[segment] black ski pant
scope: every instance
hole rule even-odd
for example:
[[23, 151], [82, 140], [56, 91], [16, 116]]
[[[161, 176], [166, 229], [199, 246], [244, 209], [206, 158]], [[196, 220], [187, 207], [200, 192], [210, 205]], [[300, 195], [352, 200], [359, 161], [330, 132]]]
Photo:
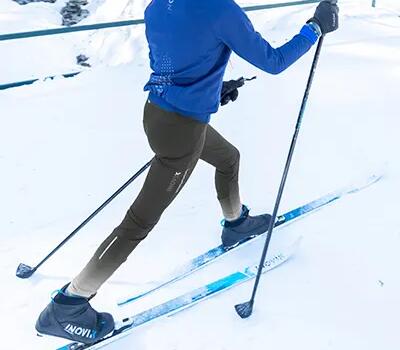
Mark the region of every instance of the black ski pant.
[[68, 291], [77, 295], [88, 297], [96, 293], [101, 286], [119, 267], [136, 247], [148, 234], [158, 222], [163, 212], [179, 193], [189, 178], [199, 159], [203, 160], [215, 167], [215, 185], [224, 216], [227, 220], [237, 218], [240, 214], [242, 205], [240, 200], [238, 183], [239, 161], [240, 156], [238, 150], [209, 125], [201, 123], [192, 118], [184, 117], [177, 113], [165, 111], [148, 100], [145, 105], [143, 124], [150, 145], [155, 154], [143, 187], [122, 222], [100, 246], [84, 269], [80, 273], [70, 284]]

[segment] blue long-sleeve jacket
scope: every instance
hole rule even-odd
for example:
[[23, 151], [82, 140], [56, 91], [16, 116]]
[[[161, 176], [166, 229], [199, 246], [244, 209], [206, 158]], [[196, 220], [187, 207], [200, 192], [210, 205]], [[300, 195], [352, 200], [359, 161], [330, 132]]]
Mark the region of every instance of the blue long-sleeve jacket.
[[274, 49], [255, 29], [242, 9], [232, 0], [152, 0], [145, 12], [146, 35], [150, 51], [150, 64], [153, 72], [144, 89], [149, 92], [149, 100], [167, 110], [177, 112], [205, 123], [209, 122], [211, 114], [218, 110], [224, 73], [232, 51], [255, 66], [268, 73], [277, 74], [286, 69], [308, 51], [318, 38], [318, 34], [309, 25], [305, 25], [298, 35], [281, 47]]

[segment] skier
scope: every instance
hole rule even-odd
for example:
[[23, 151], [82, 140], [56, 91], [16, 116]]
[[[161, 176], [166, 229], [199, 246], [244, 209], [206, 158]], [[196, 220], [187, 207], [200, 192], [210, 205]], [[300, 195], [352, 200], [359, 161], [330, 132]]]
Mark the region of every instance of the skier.
[[240, 199], [238, 182], [239, 162], [239, 151], [208, 124], [212, 113], [217, 112], [219, 105], [236, 100], [238, 91], [234, 80], [223, 84], [223, 76], [232, 51], [263, 71], [273, 74], [282, 72], [307, 52], [321, 35], [338, 29], [338, 7], [328, 1], [323, 1], [318, 5], [314, 15], [289, 42], [278, 48], [272, 48], [255, 29], [243, 10], [232, 0], [152, 0], [145, 12], [146, 34], [150, 51], [150, 64], [153, 72], [144, 89], [150, 93], [144, 108], [144, 129], [155, 156], [142, 189], [121, 223], [100, 246], [86, 266], [73, 280], [62, 288], [40, 315], [35, 327], [39, 333], [61, 337], [88, 344], [93, 343], [110, 333], [115, 327], [113, 317], [107, 313], [99, 313], [92, 308], [89, 301], [155, 226], [164, 211], [179, 193], [189, 178], [199, 158], [216, 167], [215, 184], [224, 219], [222, 233], [222, 243], [227, 248], [267, 230], [270, 218], [269, 214], [249, 216], [249, 210]]

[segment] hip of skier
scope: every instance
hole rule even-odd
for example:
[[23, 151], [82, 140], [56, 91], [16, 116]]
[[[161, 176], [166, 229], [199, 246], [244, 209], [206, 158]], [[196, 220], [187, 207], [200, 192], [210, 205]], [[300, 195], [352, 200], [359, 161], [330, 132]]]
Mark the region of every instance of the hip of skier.
[[89, 301], [156, 225], [164, 211], [177, 196], [187, 182], [198, 161], [203, 160], [215, 167], [215, 187], [224, 218], [221, 239], [227, 249], [243, 241], [267, 231], [271, 216], [267, 214], [251, 216], [247, 207], [241, 201], [238, 178], [240, 156], [239, 151], [209, 124], [210, 116], [218, 111], [219, 106], [238, 99], [238, 88], [244, 84], [244, 78], [223, 83], [224, 73], [232, 51], [253, 65], [268, 73], [279, 74], [303, 56], [317, 42], [318, 38], [338, 28], [338, 7], [328, 1], [322, 1], [317, 7], [314, 15], [290, 41], [275, 49], [256, 30], [243, 10], [232, 0], [173, 1], [163, 0], [152, 0], [145, 12], [146, 36], [148, 40], [152, 73], [144, 89], [150, 92], [145, 104], [143, 122], [149, 144], [155, 154], [143, 187], [122, 221], [98, 248], [84, 269], [69, 283], [62, 288], [40, 315], [35, 326], [39, 333], [61, 337], [87, 344], [94, 343], [113, 331], [115, 326], [113, 318], [110, 314], [98, 312], [91, 307]]

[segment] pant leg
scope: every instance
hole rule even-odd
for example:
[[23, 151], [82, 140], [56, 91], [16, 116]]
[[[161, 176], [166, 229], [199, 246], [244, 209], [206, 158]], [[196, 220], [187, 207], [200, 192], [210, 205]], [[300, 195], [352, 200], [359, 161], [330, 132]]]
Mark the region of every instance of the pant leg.
[[242, 207], [239, 191], [238, 178], [239, 180], [239, 172], [240, 154], [236, 147], [235, 147], [224, 138], [214, 129], [209, 124], [207, 128], [205, 142], [202, 153], [200, 158], [216, 168], [215, 177], [215, 184], [218, 197], [224, 216], [227, 220], [233, 220], [239, 217], [241, 213]]
[[176, 113], [167, 112], [153, 104], [148, 102], [145, 107], [144, 116], [144, 128], [150, 145], [155, 154], [143, 187], [138, 196], [128, 211], [122, 222], [100, 246], [84, 269], [70, 284], [68, 291], [74, 294], [88, 297], [96, 293], [101, 286], [119, 267], [136, 247], [148, 234], [159, 220], [163, 212], [178, 194], [190, 176], [202, 152], [206, 136], [207, 125], [198, 122], [192, 119], [183, 117]]

